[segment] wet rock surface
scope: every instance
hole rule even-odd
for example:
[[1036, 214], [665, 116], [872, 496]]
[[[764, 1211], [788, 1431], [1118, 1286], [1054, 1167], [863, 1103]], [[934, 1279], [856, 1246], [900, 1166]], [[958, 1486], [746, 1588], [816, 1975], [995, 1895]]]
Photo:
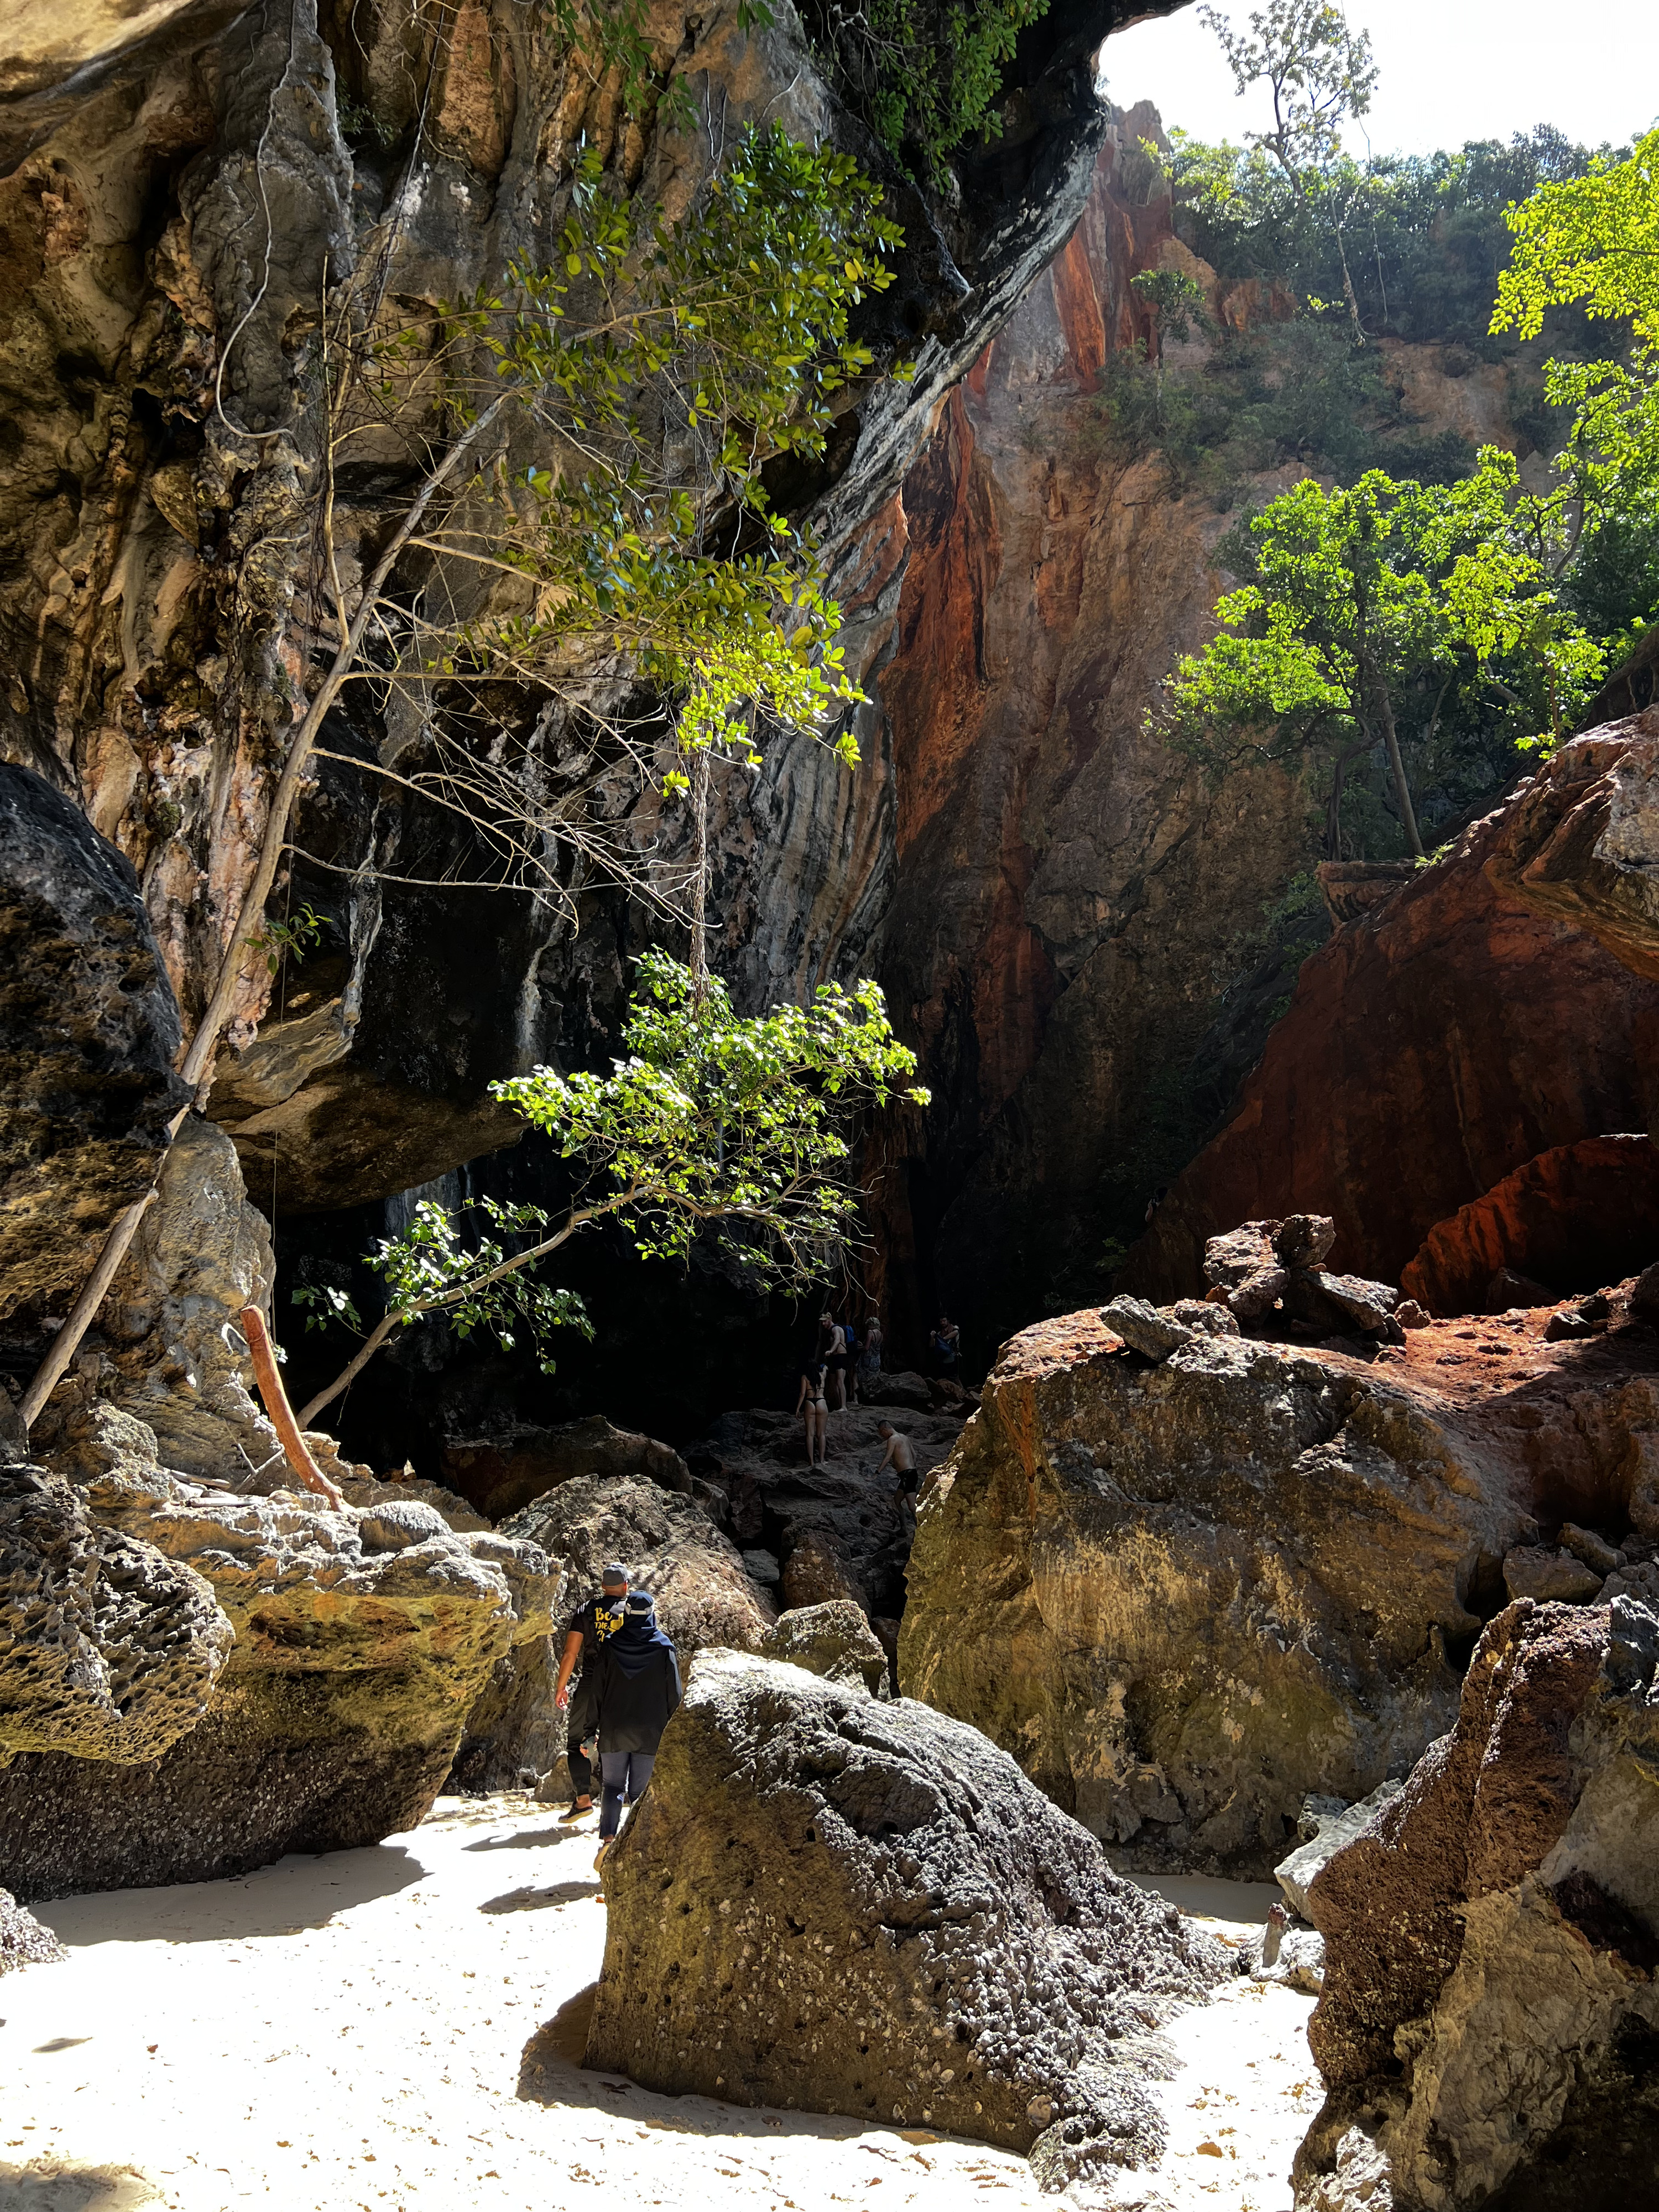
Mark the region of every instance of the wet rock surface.
[[1611, 2075], [1630, 2076], [1637, 2108], [1650, 2094], [1659, 2017], [1659, 1809], [1650, 1778], [1659, 1747], [1659, 1708], [1650, 1700], [1659, 1659], [1659, 1615], [1626, 1597], [1603, 1608], [1517, 1601], [1490, 1625], [1474, 1651], [1454, 1730], [1432, 1747], [1369, 1831], [1333, 1857], [1310, 1889], [1308, 1911], [1327, 1940], [1326, 1985], [1309, 2037], [1329, 2094], [1296, 2161], [1297, 2202], [1303, 2212], [1341, 2212], [1376, 2201], [1440, 2208], [1560, 2202], [1532, 2192], [1571, 2158], [1577, 2203], [1597, 2202], [1632, 2145], [1622, 2125], [1598, 2143], [1587, 2139], [1583, 2122]]
[[1155, 2158], [1164, 2126], [1145, 2085], [1158, 2062], [1149, 2033], [1176, 2002], [1200, 1998], [1228, 1970], [1229, 1956], [1173, 1910], [1114, 1876], [1097, 1842], [1035, 1791], [1012, 1761], [974, 1730], [908, 1701], [880, 1704], [860, 1689], [756, 1658], [717, 1652], [700, 1660], [663, 1743], [649, 1792], [605, 1864], [610, 1927], [586, 2060], [660, 2089], [930, 2125], [1028, 2151], [1050, 2185]]
[[[129, 1414], [107, 1407], [84, 1412], [65, 1440], [64, 1485], [106, 1547], [126, 1547], [197, 1595], [229, 1648], [204, 1712], [185, 1730], [146, 1747], [137, 1763], [116, 1764], [107, 1733], [95, 1746], [63, 1735], [0, 1768], [0, 1872], [26, 1900], [105, 1887], [165, 1884], [237, 1874], [296, 1850], [325, 1850], [370, 1843], [423, 1818], [447, 1772], [465, 1720], [496, 1663], [515, 1640], [546, 1640], [560, 1593], [560, 1574], [535, 1547], [490, 1532], [457, 1534], [430, 1504], [407, 1498], [333, 1512], [307, 1493], [242, 1496], [184, 1477], [159, 1462], [154, 1436]], [[123, 1647], [100, 1632], [97, 1655], [112, 1673]]]
[[[921, 1503], [900, 1645], [901, 1688], [985, 1729], [1053, 1796], [1135, 1864], [1268, 1875], [1293, 1844], [1304, 1798], [1323, 1793], [1352, 1804], [1408, 1769], [1455, 1715], [1462, 1662], [1485, 1621], [1505, 1604], [1504, 1558], [1579, 1527], [1626, 1553], [1625, 1586], [1659, 1571], [1659, 1340], [1629, 1316], [1628, 1287], [1609, 1293], [1606, 1328], [1583, 1342], [1547, 1342], [1547, 1310], [1402, 1330], [1403, 1343], [1333, 1348], [1196, 1335], [1151, 1367], [1091, 1313], [1041, 1324], [1012, 1340], [987, 1383], [981, 1410]], [[1596, 1577], [1567, 1554], [1587, 1591]]]

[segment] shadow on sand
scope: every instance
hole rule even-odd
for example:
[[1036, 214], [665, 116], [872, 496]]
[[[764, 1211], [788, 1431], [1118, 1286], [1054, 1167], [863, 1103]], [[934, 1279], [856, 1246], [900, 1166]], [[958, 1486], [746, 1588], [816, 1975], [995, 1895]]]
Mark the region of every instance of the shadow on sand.
[[523, 1887], [485, 1901], [477, 1909], [484, 1914], [497, 1915], [557, 1907], [586, 1899], [598, 1899], [602, 1894], [598, 1879], [585, 1881], [571, 1881], [543, 1888]]
[[[426, 1868], [401, 1844], [382, 1844], [327, 1855], [327, 1873], [319, 1879], [318, 1856], [291, 1856], [241, 1878], [158, 1888], [97, 1893], [37, 1903], [30, 1910], [68, 1946], [77, 1948], [107, 1942], [161, 1940], [175, 1942], [278, 1936], [327, 1926], [337, 1913], [408, 1888], [424, 1878]], [[0, 2212], [9, 2212], [8, 2199], [0, 2192]]]

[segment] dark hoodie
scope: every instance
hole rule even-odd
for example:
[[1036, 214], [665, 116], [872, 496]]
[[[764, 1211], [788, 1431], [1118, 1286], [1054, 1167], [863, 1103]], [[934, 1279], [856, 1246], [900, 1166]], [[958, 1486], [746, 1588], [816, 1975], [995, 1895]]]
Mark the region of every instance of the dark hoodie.
[[656, 1753], [665, 1728], [681, 1699], [681, 1681], [674, 1646], [656, 1624], [653, 1606], [635, 1603], [644, 1593], [632, 1593], [623, 1628], [601, 1645], [596, 1659], [593, 1691], [600, 1753]]

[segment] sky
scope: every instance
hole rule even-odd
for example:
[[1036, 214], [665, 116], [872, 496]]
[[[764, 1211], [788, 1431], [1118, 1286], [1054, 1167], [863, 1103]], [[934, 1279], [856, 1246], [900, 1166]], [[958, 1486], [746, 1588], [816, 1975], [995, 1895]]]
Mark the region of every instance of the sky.
[[[1351, 26], [1369, 30], [1381, 77], [1366, 118], [1351, 127], [1346, 147], [1355, 155], [1392, 152], [1427, 153], [1483, 137], [1502, 138], [1547, 121], [1589, 146], [1624, 143], [1659, 121], [1659, 0], [1350, 0], [1344, 9]], [[1214, 39], [1194, 6], [1109, 38], [1102, 59], [1107, 94], [1120, 106], [1151, 98], [1164, 121], [1205, 140], [1233, 139], [1270, 122], [1268, 97], [1260, 83], [1241, 99]], [[1222, 0], [1218, 12], [1246, 28], [1252, 0]]]

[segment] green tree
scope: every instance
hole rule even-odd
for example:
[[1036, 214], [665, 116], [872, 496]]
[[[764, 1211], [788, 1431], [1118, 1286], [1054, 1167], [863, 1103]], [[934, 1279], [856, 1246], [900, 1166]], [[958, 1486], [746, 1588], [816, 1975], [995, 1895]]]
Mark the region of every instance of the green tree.
[[1257, 82], [1266, 82], [1273, 103], [1273, 129], [1246, 135], [1247, 141], [1273, 156], [1304, 206], [1319, 205], [1330, 223], [1338, 247], [1346, 299], [1357, 343], [1365, 339], [1343, 233], [1357, 197], [1354, 177], [1340, 167], [1342, 126], [1366, 112], [1378, 76], [1367, 32], [1352, 33], [1340, 9], [1326, 0], [1269, 0], [1267, 9], [1251, 12], [1249, 36], [1237, 32], [1212, 6], [1199, 11], [1218, 40], [1241, 97]]
[[1173, 746], [1219, 775], [1250, 759], [1300, 763], [1313, 755], [1329, 759], [1326, 850], [1340, 858], [1344, 783], [1354, 763], [1381, 748], [1407, 850], [1425, 854], [1402, 748], [1400, 724], [1409, 713], [1419, 750], [1429, 747], [1454, 690], [1524, 721], [1531, 743], [1556, 741], [1601, 673], [1604, 656], [1555, 590], [1548, 558], [1551, 511], [1522, 495], [1512, 455], [1487, 448], [1474, 477], [1457, 485], [1423, 487], [1370, 471], [1351, 489], [1304, 481], [1235, 533], [1231, 556], [1251, 580], [1217, 603], [1218, 634], [1201, 653], [1184, 657], [1170, 681], [1158, 724]]
[[[495, 1227], [532, 1240], [511, 1255], [492, 1237], [467, 1249], [451, 1214], [424, 1202], [407, 1230], [366, 1257], [387, 1291], [386, 1310], [338, 1377], [301, 1410], [301, 1426], [314, 1419], [395, 1334], [425, 1315], [441, 1314], [463, 1333], [487, 1326], [507, 1345], [519, 1325], [529, 1327], [549, 1372], [544, 1337], [553, 1326], [588, 1323], [574, 1295], [532, 1280], [531, 1273], [582, 1230], [601, 1220], [619, 1222], [644, 1258], [684, 1261], [699, 1236], [717, 1231], [758, 1285], [802, 1290], [821, 1277], [848, 1237], [858, 1205], [845, 1174], [854, 1124], [861, 1110], [898, 1098], [925, 1105], [928, 1092], [908, 1083], [916, 1059], [893, 1035], [876, 984], [820, 987], [809, 1006], [779, 1006], [759, 1018], [738, 1018], [718, 979], [698, 985], [689, 969], [658, 951], [644, 956], [623, 1037], [626, 1054], [606, 1073], [560, 1074], [548, 1068], [491, 1085], [493, 1094], [552, 1139], [576, 1176], [577, 1190], [556, 1226], [541, 1208], [489, 1206]], [[312, 1311], [307, 1325], [358, 1324], [355, 1307], [341, 1293], [303, 1288], [294, 1295]]]
[[1628, 341], [1628, 357], [1584, 361], [1552, 360], [1546, 371], [1547, 390], [1553, 404], [1573, 410], [1573, 426], [1562, 466], [1570, 493], [1599, 516], [1649, 499], [1659, 478], [1659, 127], [1644, 136], [1626, 159], [1599, 156], [1583, 176], [1544, 184], [1506, 216], [1515, 240], [1511, 259], [1500, 276], [1492, 329], [1535, 338], [1551, 309], [1575, 306], [1592, 325], [1614, 325]]

